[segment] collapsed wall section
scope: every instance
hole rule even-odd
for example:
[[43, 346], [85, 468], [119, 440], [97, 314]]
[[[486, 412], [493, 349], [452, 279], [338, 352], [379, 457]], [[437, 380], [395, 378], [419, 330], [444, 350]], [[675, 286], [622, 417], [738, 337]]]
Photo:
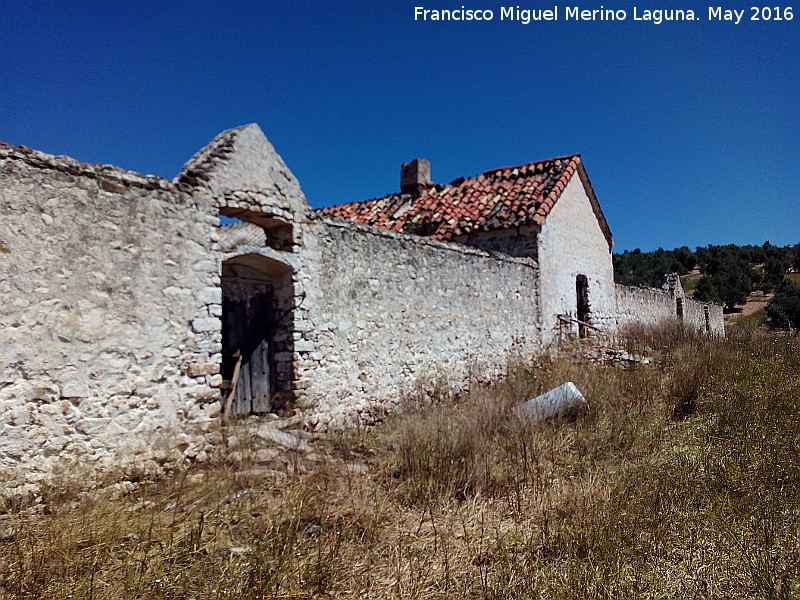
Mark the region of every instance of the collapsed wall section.
[[537, 293], [538, 266], [532, 259], [512, 257], [411, 235], [396, 233], [326, 217], [317, 217], [307, 229], [301, 295], [297, 309], [295, 354], [303, 405], [317, 429], [328, 429], [370, 422], [375, 415], [398, 408], [403, 391], [411, 390], [422, 380], [446, 381], [463, 385], [472, 371], [488, 377], [505, 367], [510, 354], [517, 352], [528, 355], [541, 349]]
[[185, 449], [191, 442], [175, 434], [181, 422], [203, 422], [219, 408], [215, 386], [219, 383], [221, 299], [218, 262], [209, 251], [216, 237], [218, 220], [210, 204], [201, 206], [202, 197], [182, 193], [169, 181], [4, 145], [0, 147], [0, 378], [0, 473], [7, 482], [22, 474], [28, 483], [39, 480], [66, 456], [88, 464], [154, 454], [159, 435], [170, 438], [170, 446]]

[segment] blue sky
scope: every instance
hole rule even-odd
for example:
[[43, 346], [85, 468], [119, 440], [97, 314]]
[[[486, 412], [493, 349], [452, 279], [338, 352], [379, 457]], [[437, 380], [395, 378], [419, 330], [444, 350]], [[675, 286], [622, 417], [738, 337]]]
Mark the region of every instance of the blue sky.
[[[606, 2], [604, 7], [628, 10], [627, 22], [558, 22], [522, 24], [510, 22], [414, 22], [414, 6], [499, 9], [503, 2], [394, 1], [330, 2], [282, 1], [240, 2], [7, 2], [0, 20], [0, 141], [172, 178], [190, 156], [223, 129], [257, 121], [298, 178], [312, 206], [316, 207], [379, 196], [399, 190], [399, 164], [419, 156], [431, 160], [433, 180], [444, 183], [493, 168], [580, 152], [612, 230], [617, 250], [731, 243], [800, 243], [800, 6], [793, 21], [724, 23], [706, 21], [707, 6], [695, 3]], [[702, 21], [655, 24], [629, 20], [633, 7], [695, 8]], [[748, 4], [729, 4], [726, 8], [747, 9]], [[555, 4], [520, 4], [531, 9]]]

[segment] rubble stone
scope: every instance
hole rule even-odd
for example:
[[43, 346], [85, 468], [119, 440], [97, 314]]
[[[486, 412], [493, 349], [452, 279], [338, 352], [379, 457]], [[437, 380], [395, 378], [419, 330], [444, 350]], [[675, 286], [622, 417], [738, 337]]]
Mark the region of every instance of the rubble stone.
[[[222, 366], [234, 349], [222, 347], [226, 288], [259, 285], [271, 291], [270, 319], [275, 393], [256, 412], [302, 409], [284, 424], [262, 430], [260, 440], [308, 452], [301, 434], [284, 431], [303, 424], [308, 430], [323, 431], [370, 425], [401, 405], [405, 394], [415, 387], [431, 391], [466, 388], [479, 372], [481, 381], [500, 375], [511, 357], [533, 355], [558, 338], [558, 315], [574, 303], [575, 273], [590, 268], [589, 292], [595, 323], [612, 335], [618, 324], [674, 319], [678, 288], [640, 292], [614, 286], [606, 237], [590, 230], [597, 222], [578, 177], [571, 182], [540, 232], [543, 246], [518, 241], [523, 257], [495, 252], [512, 237], [495, 236], [480, 248], [348, 222], [310, 212], [299, 184], [256, 124], [225, 131], [189, 160], [175, 181], [131, 173], [106, 165], [92, 165], [0, 143], [0, 479], [7, 489], [29, 490], [65, 463], [161, 468], [148, 458], [162, 456], [206, 460], [219, 434], [226, 390]], [[683, 299], [685, 321], [721, 333], [721, 310]], [[233, 238], [221, 234], [220, 215], [240, 218], [259, 231], [253, 237], [242, 227]], [[593, 243], [573, 244], [576, 235]], [[575, 232], [562, 222], [576, 222]]]

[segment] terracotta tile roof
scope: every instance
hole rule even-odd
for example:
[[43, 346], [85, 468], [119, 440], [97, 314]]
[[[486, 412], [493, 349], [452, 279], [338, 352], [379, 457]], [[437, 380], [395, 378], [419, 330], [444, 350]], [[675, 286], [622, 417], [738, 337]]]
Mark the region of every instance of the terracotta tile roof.
[[519, 166], [493, 169], [475, 177], [458, 179], [447, 185], [433, 184], [416, 196], [409, 194], [395, 194], [369, 200], [318, 209], [323, 214], [390, 230], [417, 234], [448, 240], [464, 234], [529, 225], [541, 225], [577, 170], [586, 185], [601, 226], [611, 245], [610, 233], [594, 196], [580, 160], [580, 154], [539, 161]]

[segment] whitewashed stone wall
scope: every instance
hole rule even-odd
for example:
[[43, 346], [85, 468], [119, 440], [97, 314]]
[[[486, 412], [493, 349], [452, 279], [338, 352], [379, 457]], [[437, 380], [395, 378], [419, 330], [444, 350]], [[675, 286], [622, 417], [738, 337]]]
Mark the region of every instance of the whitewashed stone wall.
[[[587, 277], [590, 309], [590, 323], [612, 336], [615, 331], [617, 306], [614, 287], [612, 255], [609, 244], [600, 227], [579, 174], [575, 173], [548, 216], [539, 234], [540, 297], [544, 342], [553, 343], [564, 328], [557, 315], [577, 316], [576, 277], [581, 274]], [[577, 334], [577, 325], [570, 325], [571, 334]]]
[[[618, 323], [658, 322], [675, 314], [674, 298], [664, 291], [614, 287], [611, 254], [580, 178], [574, 176], [542, 227], [487, 235], [464, 241], [480, 248], [383, 230], [311, 215], [299, 184], [256, 124], [225, 131], [192, 158], [174, 182], [0, 144], [0, 479], [6, 487], [37, 484], [64, 459], [86, 465], [143, 464], [172, 452], [199, 459], [216, 440], [221, 408], [223, 277], [233, 287], [255, 278], [274, 292], [274, 359], [277, 378], [273, 408], [300, 406], [313, 428], [323, 430], [369, 423], [384, 412], [396, 409], [405, 394], [423, 381], [462, 385], [473, 375], [488, 379], [501, 372], [512, 355], [530, 356], [556, 340], [559, 315], [576, 313], [576, 276], [587, 276], [592, 323], [612, 333]], [[219, 214], [240, 217], [263, 231], [235, 231], [220, 245]], [[705, 322], [704, 308], [686, 300], [685, 319], [692, 325]], [[722, 332], [721, 309], [711, 306], [712, 331]], [[504, 245], [520, 258], [498, 253]]]
[[[676, 298], [682, 298], [683, 310], [683, 322], [687, 327], [714, 335], [724, 335], [723, 309], [721, 305], [704, 303], [685, 296], [681, 288], [669, 291], [661, 289], [622, 285], [616, 284], [616, 290], [618, 323], [620, 327], [632, 325], [642, 325], [655, 326], [678, 321]], [[706, 327], [706, 310], [708, 310], [708, 331]]]
[[636, 324], [651, 326], [657, 326], [669, 322], [675, 322], [677, 318], [675, 301], [672, 295], [664, 290], [633, 286], [628, 286], [616, 284], [617, 318], [620, 327]]
[[[706, 332], [716, 336], [725, 336], [723, 313], [723, 306], [716, 304], [710, 304], [697, 301], [687, 297], [684, 303], [684, 321], [686, 326], [701, 332]], [[706, 311], [709, 315], [706, 319]]]
[[453, 241], [485, 250], [499, 252], [513, 256], [538, 259], [538, 237], [540, 228], [536, 226], [522, 226], [503, 230], [484, 232], [483, 231], [457, 236]]
[[510, 354], [518, 352], [528, 356], [542, 348], [536, 292], [538, 268], [534, 260], [493, 255], [481, 250], [321, 217], [307, 230], [305, 263], [301, 272], [304, 297], [299, 303], [295, 352], [300, 385], [303, 389], [302, 405], [308, 408], [312, 424], [320, 429], [368, 422], [377, 414], [397, 407], [403, 392], [412, 389], [420, 379], [440, 379], [463, 385], [472, 368], [480, 376], [491, 377], [505, 367]]
[[[171, 446], [195, 455], [203, 451], [205, 423], [219, 411], [217, 386], [220, 343], [220, 314], [219, 265], [212, 252], [218, 221], [207, 196], [183, 194], [169, 181], [101, 166], [81, 165], [74, 160], [1, 145], [0, 150], [0, 452], [0, 479], [31, 483], [39, 480], [67, 455], [89, 466], [124, 456], [152, 455], [156, 439], [167, 440]], [[189, 423], [197, 424], [198, 435], [185, 435]]]
[[[176, 180], [180, 188], [196, 195], [209, 195], [214, 208], [222, 215], [239, 218], [261, 231], [246, 228], [238, 233], [229, 231], [221, 246], [211, 248], [222, 265], [222, 277], [227, 277], [228, 291], [238, 278], [263, 280], [274, 292], [274, 331], [273, 344], [276, 379], [272, 408], [284, 408], [293, 404], [297, 391], [294, 350], [296, 327], [302, 327], [302, 322], [295, 323], [302, 311], [295, 312], [295, 305], [302, 296], [302, 287], [299, 282], [299, 267], [298, 256], [303, 244], [302, 228], [308, 222], [309, 208], [299, 183], [256, 123], [223, 131], [188, 161]], [[252, 324], [257, 328], [264, 324]]]

